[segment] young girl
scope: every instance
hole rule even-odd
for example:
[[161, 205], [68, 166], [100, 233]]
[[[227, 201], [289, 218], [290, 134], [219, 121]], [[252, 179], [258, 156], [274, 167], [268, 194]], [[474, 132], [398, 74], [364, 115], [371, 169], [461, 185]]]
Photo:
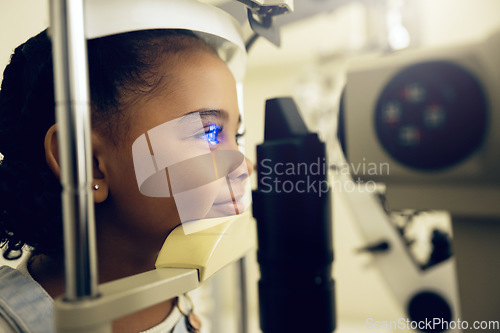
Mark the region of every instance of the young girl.
[[[176, 140], [188, 148], [187, 142], [208, 142], [209, 151], [223, 150], [236, 151], [239, 122], [239, 114], [235, 80], [232, 73], [211, 46], [188, 30], [142, 30], [89, 40], [88, 46], [91, 104], [93, 168], [93, 184], [96, 220], [99, 284], [154, 269], [158, 253], [168, 234], [184, 220], [174, 197], [150, 196], [141, 193], [139, 174], [132, 146], [141, 135], [163, 124], [176, 121], [181, 125], [194, 114], [204, 128]], [[41, 308], [53, 306], [52, 299], [64, 294], [63, 244], [59, 174], [60, 170], [57, 139], [58, 130], [55, 121], [51, 44], [46, 30], [17, 47], [5, 71], [0, 93], [0, 194], [0, 239], [8, 251], [20, 249], [24, 245], [30, 246], [31, 252], [17, 270], [29, 279], [18, 278], [8, 267], [0, 267], [0, 332], [17, 332], [30, 325], [22, 315], [37, 299], [30, 304], [13, 296], [9, 299], [6, 295], [19, 288], [30, 290], [44, 298], [34, 312], [47, 313]], [[175, 298], [117, 320], [113, 324], [113, 332], [171, 332], [180, 320]], [[232, 204], [237, 209], [239, 198], [221, 199], [222, 195], [215, 193], [213, 203], [225, 213]], [[38, 318], [38, 332], [50, 332], [51, 318]]]

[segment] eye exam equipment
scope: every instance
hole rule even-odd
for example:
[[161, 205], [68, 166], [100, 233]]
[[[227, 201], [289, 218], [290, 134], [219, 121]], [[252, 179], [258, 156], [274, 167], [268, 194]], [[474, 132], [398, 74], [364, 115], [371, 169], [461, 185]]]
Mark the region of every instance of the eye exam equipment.
[[[391, 210], [414, 209], [418, 211], [445, 210], [450, 213], [453, 227], [453, 257], [427, 270], [418, 269], [410, 262], [405, 248], [400, 249], [401, 257], [391, 261], [411, 266], [400, 270], [398, 274], [412, 275], [406, 284], [396, 281], [388, 259], [396, 253], [392, 250], [374, 254], [376, 261], [393, 292], [411, 316], [411, 305], [419, 295], [426, 292], [422, 305], [436, 302], [437, 295], [444, 305], [427, 316], [438, 315], [447, 310], [450, 319], [475, 320], [498, 320], [500, 287], [498, 283], [500, 264], [498, 257], [500, 178], [497, 170], [500, 157], [497, 147], [499, 142], [500, 76], [498, 61], [500, 50], [500, 33], [496, 32], [483, 40], [445, 48], [410, 50], [354, 63], [347, 73], [345, 90], [343, 94], [339, 126], [339, 138], [348, 163], [353, 166], [366, 165], [388, 165], [387, 172], [370, 173], [366, 168], [352, 168], [353, 177], [363, 182], [372, 181], [386, 184], [385, 199]], [[360, 205], [370, 205], [377, 214], [370, 216], [358, 216], [360, 227], [369, 244], [391, 236], [390, 245], [400, 247], [403, 242], [389, 226], [388, 218], [374, 195], [355, 193], [347, 196], [354, 211], [362, 212]], [[376, 230], [375, 223], [386, 226], [387, 232], [384, 236], [380, 228]]]
[[[291, 98], [277, 98], [266, 101], [265, 130], [265, 142], [257, 147], [257, 166], [258, 187], [253, 194], [253, 212], [257, 221], [258, 237], [258, 259], [261, 275], [259, 283], [260, 322], [262, 332], [333, 332], [335, 328], [334, 282], [332, 278], [333, 250], [332, 246], [331, 203], [326, 171], [321, 169], [313, 172], [283, 172], [279, 169], [286, 165], [298, 168], [313, 165], [325, 159], [325, 144], [319, 140], [317, 134], [309, 132]], [[298, 185], [307, 184], [317, 184], [317, 191], [308, 191]]]
[[[86, 39], [135, 30], [158, 28], [181, 28], [193, 30], [215, 48], [234, 74], [236, 81], [240, 82], [244, 73], [245, 50], [238, 24], [226, 14], [212, 6], [203, 6], [193, 1], [100, 1], [96, 0], [76, 1], [52, 0], [50, 33], [53, 45], [56, 116], [60, 131], [58, 137], [61, 155], [61, 171], [65, 248], [66, 294], [55, 302], [55, 320], [57, 332], [73, 332], [99, 333], [110, 332], [112, 320], [197, 288], [205, 275], [199, 272], [210, 272], [215, 262], [217, 268], [240, 258], [247, 249], [248, 242], [227, 244], [223, 239], [229, 229], [234, 237], [236, 225], [245, 226], [243, 236], [248, 237], [248, 224], [223, 224], [205, 232], [218, 233], [220, 237], [212, 237], [206, 245], [207, 250], [221, 242], [226, 244], [225, 251], [212, 251], [215, 256], [193, 261], [192, 266], [178, 265], [174, 267], [162, 268], [98, 286], [95, 241], [95, 227], [91, 187], [89, 100], [86, 55]], [[244, 1], [251, 6], [254, 19], [268, 20], [271, 14], [280, 14], [292, 9], [291, 1], [280, 2], [272, 1]], [[240, 251], [226, 251], [235, 245]], [[282, 8], [275, 13], [275, 6]]]
[[[275, 45], [280, 46], [281, 41], [279, 32], [280, 28], [291, 23], [307, 19], [313, 16], [331, 12], [343, 6], [352, 2], [352, 0], [324, 0], [320, 1], [312, 0], [296, 0], [290, 3], [287, 2], [275, 8], [264, 11], [254, 9], [255, 5], [251, 5], [249, 0], [238, 0], [236, 1], [228, 0], [218, 4], [218, 7], [226, 11], [236, 18], [242, 25], [248, 21], [254, 33], [253, 37], [249, 37], [246, 44], [248, 50], [252, 46], [258, 36], [263, 37]], [[363, 3], [370, 7], [384, 6], [385, 0], [357, 0], [356, 2]], [[266, 12], [270, 14], [278, 14], [282, 12], [284, 8], [289, 8], [289, 12], [285, 15], [278, 15], [271, 17], [267, 15], [262, 16]], [[271, 5], [276, 2], [272, 0], [268, 1], [263, 0], [261, 1], [253, 1], [264, 4]], [[255, 17], [255, 13], [260, 13], [261, 17]]]
[[[106, 289], [107, 287], [102, 288], [101, 286], [97, 287], [98, 295], [99, 296], [103, 296], [100, 300], [104, 300], [109, 293], [107, 292], [111, 289]], [[197, 281], [200, 281], [201, 275], [202, 277], [203, 273], [201, 273], [201, 269], [195, 268], [183, 268], [181, 269], [186, 269], [190, 271], [195, 269], [195, 274], [193, 275], [196, 275], [198, 280]], [[388, 223], [387, 219], [384, 214], [380, 216], [382, 216], [380, 220], [384, 222], [380, 223]], [[391, 196], [392, 194], [391, 186], [388, 186], [388, 190], [386, 193], [387, 196]], [[376, 258], [382, 258], [384, 254], [383, 252], [379, 252], [380, 255], [377, 254]], [[439, 118], [439, 111], [436, 111], [433, 113], [436, 118]], [[164, 268], [159, 269], [159, 271], [163, 271], [170, 270], [170, 268], [166, 268], [169, 266], [167, 266]], [[394, 207], [393, 201], [392, 203], [391, 200], [388, 200], [390, 206]], [[416, 205], [409, 204], [409, 205], [404, 206], [411, 208], [411, 207], [415, 207]], [[441, 266], [434, 266], [433, 268], [435, 272], [438, 268], [439, 267], [443, 267]], [[371, 241], [370, 241], [366, 243], [369, 245], [373, 245], [375, 243]], [[474, 229], [472, 223], [469, 223], [466, 225], [471, 226], [471, 229]], [[284, 18], [289, 14], [278, 17], [277, 18], [277, 19], [282, 18]], [[371, 179], [373, 179], [369, 177], [372, 175], [368, 175], [367, 178], [363, 178], [366, 180]], [[427, 274], [431, 271], [427, 270], [426, 270], [425, 274]], [[400, 241], [402, 240], [398, 237], [396, 241]], [[448, 272], [452, 271], [454, 269], [449, 269], [447, 273], [448, 275]], [[394, 247], [391, 243], [391, 249], [395, 248]], [[377, 241], [379, 239], [373, 239], [373, 241]], [[97, 299], [98, 297], [97, 296], [92, 299]], [[244, 41], [243, 45], [246, 46]], [[297, 3], [295, 8], [297, 9]], [[257, 15], [256, 19], [259, 19]], [[263, 18], [262, 21], [266, 21]], [[475, 229], [479, 230], [479, 227]], [[389, 252], [385, 252], [386, 255]], [[185, 289], [190, 289], [191, 287], [187, 288]], [[180, 236], [183, 237], [182, 233]], [[188, 281], [187, 277], [185, 280]], [[196, 265], [200, 265], [202, 264], [198, 264]], [[196, 281], [196, 279], [192, 280]], [[239, 4], [238, 4], [238, 5], [242, 6]], [[276, 20], [273, 21], [276, 22]], [[376, 201], [375, 204], [377, 204]], [[113, 285], [116, 286], [116, 285], [117, 284]], [[69, 327], [68, 330], [70, 330]], [[431, 118], [433, 117], [428, 117]], [[391, 174], [392, 176], [392, 171]], [[383, 216], [383, 221], [382, 219]], [[395, 230], [390, 230], [393, 231]], [[444, 264], [443, 262], [442, 265]]]

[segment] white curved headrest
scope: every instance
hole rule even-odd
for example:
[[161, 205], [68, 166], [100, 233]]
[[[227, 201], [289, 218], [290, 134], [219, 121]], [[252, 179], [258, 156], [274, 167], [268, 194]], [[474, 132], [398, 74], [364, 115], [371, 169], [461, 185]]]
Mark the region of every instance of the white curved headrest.
[[246, 51], [240, 25], [232, 16], [215, 6], [192, 0], [85, 0], [85, 34], [88, 39], [102, 37], [132, 31], [152, 29], [184, 29], [192, 31], [215, 49], [231, 70], [237, 82], [241, 82], [245, 74], [246, 60]]

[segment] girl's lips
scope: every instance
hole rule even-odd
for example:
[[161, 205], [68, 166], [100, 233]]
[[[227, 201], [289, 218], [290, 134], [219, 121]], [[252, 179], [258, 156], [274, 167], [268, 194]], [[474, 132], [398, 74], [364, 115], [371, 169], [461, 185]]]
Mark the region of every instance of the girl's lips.
[[222, 216], [228, 216], [238, 214], [240, 214], [247, 208], [243, 199], [243, 196], [241, 196], [236, 200], [234, 201], [230, 200], [223, 202], [218, 203], [214, 203], [211, 209], [219, 214], [222, 214]]
[[234, 201], [229, 201], [227, 202], [218, 204], [214, 204], [211, 210], [212, 210], [218, 213], [222, 216], [227, 216], [234, 215], [239, 213], [238, 205], [234, 203], [232, 202]]

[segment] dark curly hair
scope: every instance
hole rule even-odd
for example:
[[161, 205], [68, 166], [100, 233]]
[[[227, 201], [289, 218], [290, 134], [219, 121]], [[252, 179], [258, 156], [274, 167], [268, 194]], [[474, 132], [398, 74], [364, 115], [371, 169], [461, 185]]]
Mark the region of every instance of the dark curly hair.
[[[19, 250], [25, 245], [31, 246], [34, 254], [42, 253], [54, 257], [61, 257], [63, 252], [60, 183], [49, 168], [45, 160], [44, 139], [47, 131], [55, 122], [53, 73], [50, 39], [46, 30], [16, 48], [9, 64], [5, 69], [0, 92], [0, 152], [4, 157], [0, 165], [0, 243], [6, 247], [6, 253]], [[133, 99], [152, 92], [162, 84], [163, 76], [157, 74], [157, 68], [163, 56], [175, 56], [181, 54], [179, 51], [191, 48], [199, 48], [215, 52], [192, 33], [184, 30], [144, 30], [88, 40], [88, 51], [92, 128], [104, 135], [115, 146], [122, 135], [126, 135], [127, 124], [125, 108]]]

